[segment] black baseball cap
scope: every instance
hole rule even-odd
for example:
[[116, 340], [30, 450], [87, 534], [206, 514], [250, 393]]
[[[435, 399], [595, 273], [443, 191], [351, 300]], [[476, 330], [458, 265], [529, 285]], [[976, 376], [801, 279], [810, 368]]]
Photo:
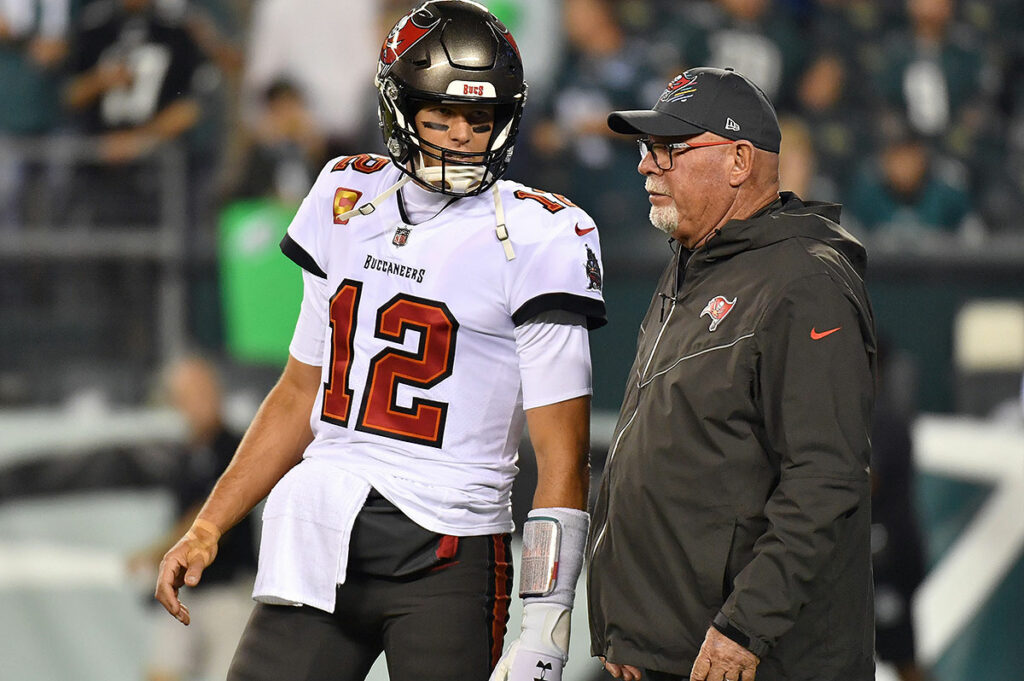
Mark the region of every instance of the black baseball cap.
[[689, 70], [671, 80], [652, 110], [617, 111], [610, 114], [607, 121], [612, 131], [623, 134], [670, 137], [694, 135], [709, 131], [731, 140], [748, 140], [757, 148], [776, 153], [780, 152], [781, 132], [775, 110], [767, 95], [748, 78], [730, 69], [700, 67]]

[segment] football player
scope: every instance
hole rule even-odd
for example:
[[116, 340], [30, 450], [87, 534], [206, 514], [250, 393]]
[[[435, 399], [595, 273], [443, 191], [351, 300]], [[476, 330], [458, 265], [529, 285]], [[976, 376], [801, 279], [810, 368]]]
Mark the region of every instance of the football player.
[[[567, 658], [570, 614], [588, 528], [590, 369], [588, 330], [605, 323], [598, 233], [591, 217], [565, 197], [501, 179], [510, 161], [527, 92], [519, 49], [504, 25], [480, 4], [461, 0], [426, 1], [399, 21], [382, 46], [376, 78], [380, 121], [389, 156], [366, 154], [334, 159], [324, 168], [287, 231], [281, 250], [303, 269], [304, 294], [286, 368], [258, 412], [229, 468], [221, 477], [190, 531], [164, 556], [155, 595], [171, 614], [187, 625], [189, 613], [178, 597], [179, 587], [195, 585], [216, 554], [218, 537], [268, 493], [254, 597], [258, 603], [237, 651], [229, 680], [362, 679], [383, 650], [392, 680], [559, 679]], [[511, 491], [524, 421], [536, 452], [539, 478], [524, 533], [520, 595], [525, 599], [521, 636], [502, 656], [511, 585]]]

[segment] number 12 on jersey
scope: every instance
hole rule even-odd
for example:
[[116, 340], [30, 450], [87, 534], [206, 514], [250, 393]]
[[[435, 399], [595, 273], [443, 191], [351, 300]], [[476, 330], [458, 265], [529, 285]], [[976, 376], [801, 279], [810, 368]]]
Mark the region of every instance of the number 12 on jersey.
[[[419, 344], [415, 352], [386, 346], [370, 360], [355, 429], [399, 440], [441, 448], [449, 403], [416, 397], [407, 408], [398, 404], [399, 385], [426, 389], [436, 385], [452, 374], [458, 323], [445, 304], [400, 292], [377, 310], [373, 336], [384, 341], [403, 344], [410, 329], [419, 333]], [[329, 305], [331, 354], [328, 378], [325, 384], [321, 420], [348, 428], [354, 397], [350, 377], [359, 306], [363, 282], [347, 279], [340, 284]]]

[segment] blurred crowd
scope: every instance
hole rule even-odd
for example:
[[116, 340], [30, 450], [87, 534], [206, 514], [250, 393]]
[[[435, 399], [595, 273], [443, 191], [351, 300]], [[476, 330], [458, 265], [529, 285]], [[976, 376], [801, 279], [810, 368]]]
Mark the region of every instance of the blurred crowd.
[[[218, 285], [218, 222], [233, 202], [258, 199], [296, 206], [325, 162], [340, 153], [383, 152], [372, 80], [385, 31], [416, 0], [0, 0], [0, 211], [1, 305], [10, 324], [0, 339], [46, 358], [65, 349], [110, 354], [112, 336], [137, 345], [115, 350], [152, 366], [157, 359], [145, 331], [160, 325], [152, 288], [172, 262], [187, 283], [188, 340], [215, 350], [223, 341]], [[575, 198], [601, 224], [606, 267], [622, 271], [662, 259], [666, 245], [654, 230], [643, 229], [649, 204], [638, 175], [636, 145], [608, 132], [604, 117], [612, 109], [649, 108], [673, 76], [694, 65], [730, 66], [752, 78], [772, 97], [783, 126], [782, 186], [810, 199], [844, 203], [843, 224], [871, 244], [899, 250], [939, 243], [938, 250], [982, 249], [1024, 237], [1018, 214], [1024, 203], [1024, 5], [1018, 0], [493, 0], [487, 5], [510, 26], [524, 54], [530, 97], [509, 177]], [[136, 233], [154, 226], [164, 231], [150, 242], [110, 237], [120, 256], [103, 259], [106, 243], [94, 230], [114, 226]], [[34, 304], [43, 299], [59, 301], [44, 324]], [[117, 305], [85, 314], [96, 299], [115, 300]], [[45, 226], [45, 243], [23, 240]], [[169, 248], [168, 233], [182, 241], [180, 251]], [[168, 148], [178, 153], [176, 165], [165, 163]]]
[[[635, 187], [633, 146], [608, 134], [603, 120], [610, 109], [648, 108], [672, 76], [693, 65], [731, 66], [758, 82], [779, 107], [784, 129], [784, 186], [806, 196], [845, 203], [847, 220], [862, 232], [940, 230], [982, 240], [986, 232], [1020, 229], [1015, 218], [1024, 197], [1024, 5], [1012, 0], [579, 0], [495, 0], [490, 7], [511, 26], [523, 49], [531, 91], [514, 174], [538, 186], [590, 199], [586, 207], [608, 226], [633, 221], [645, 212], [644, 195]], [[166, 142], [179, 141], [187, 150], [191, 224], [211, 220], [223, 202], [237, 196], [274, 195], [292, 201], [301, 198], [321, 164], [334, 154], [381, 149], [371, 83], [376, 54], [386, 27], [412, 4], [411, 0], [254, 0], [3, 0], [0, 4], [0, 77], [5, 93], [0, 132], [6, 141], [82, 134], [94, 142], [87, 174], [64, 172], [7, 152], [0, 161], [0, 221], [7, 225], [31, 222], [44, 194], [69, 183], [85, 199], [60, 215], [100, 221], [140, 221], [149, 211], [145, 173], [124, 170]], [[609, 239], [626, 237], [606, 228]]]

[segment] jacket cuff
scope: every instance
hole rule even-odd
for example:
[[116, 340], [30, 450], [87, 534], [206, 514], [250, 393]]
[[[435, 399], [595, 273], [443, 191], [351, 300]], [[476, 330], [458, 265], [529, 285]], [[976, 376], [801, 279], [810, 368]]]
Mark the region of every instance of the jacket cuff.
[[733, 624], [723, 613], [718, 612], [713, 620], [712, 624], [717, 630], [728, 638], [747, 649], [759, 658], [761, 658], [769, 651], [769, 647], [768, 643], [760, 639], [747, 634]]

